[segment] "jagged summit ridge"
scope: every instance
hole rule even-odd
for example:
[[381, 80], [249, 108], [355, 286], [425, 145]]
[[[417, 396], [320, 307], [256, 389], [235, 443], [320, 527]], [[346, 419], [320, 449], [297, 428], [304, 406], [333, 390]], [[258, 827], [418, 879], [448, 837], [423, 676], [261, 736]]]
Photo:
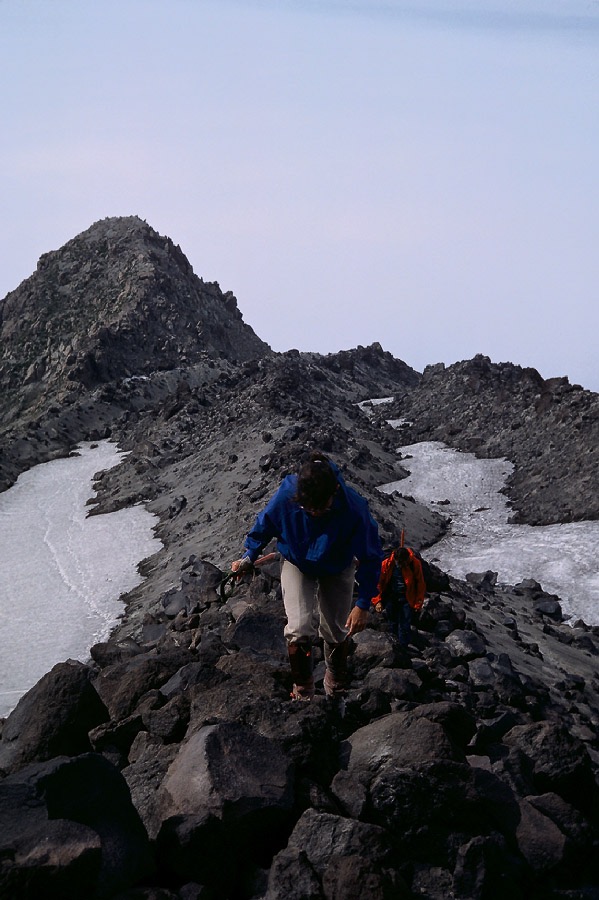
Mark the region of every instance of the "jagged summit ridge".
[[36, 271], [0, 303], [0, 391], [7, 404], [19, 392], [21, 405], [30, 405], [53, 389], [82, 386], [88, 388], [124, 377], [193, 364], [206, 353], [241, 361], [268, 354], [271, 350], [244, 321], [232, 292], [223, 293], [217, 283], [205, 282], [195, 274], [183, 252], [170, 238], [161, 236], [139, 217], [109, 217], [96, 223], [56, 251], [41, 256]]

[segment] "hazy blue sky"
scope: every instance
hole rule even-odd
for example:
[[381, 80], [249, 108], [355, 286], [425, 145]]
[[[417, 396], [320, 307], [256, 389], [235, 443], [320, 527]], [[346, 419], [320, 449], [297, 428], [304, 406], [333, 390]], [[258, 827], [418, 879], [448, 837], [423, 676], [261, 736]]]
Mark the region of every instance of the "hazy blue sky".
[[599, 269], [599, 3], [595, 0], [461, 0], [373, 2], [258, 0], [0, 0], [1, 169], [0, 298], [33, 272], [38, 259], [106, 216], [137, 214], [181, 246], [199, 276], [235, 293], [244, 318], [276, 350], [296, 349], [330, 352], [376, 341], [420, 371], [431, 362], [449, 363], [483, 353], [495, 360], [536, 367], [546, 377], [562, 375], [598, 391]]

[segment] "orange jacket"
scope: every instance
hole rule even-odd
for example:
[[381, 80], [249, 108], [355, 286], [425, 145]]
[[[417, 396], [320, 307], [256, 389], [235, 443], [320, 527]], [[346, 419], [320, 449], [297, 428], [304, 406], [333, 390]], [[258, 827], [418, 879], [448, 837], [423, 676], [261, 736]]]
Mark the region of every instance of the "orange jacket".
[[[426, 591], [421, 562], [411, 549], [407, 548], [409, 555], [409, 560], [402, 568], [402, 574], [406, 587], [406, 598], [411, 608], [418, 610], [422, 607]], [[396, 560], [396, 554], [394, 550], [391, 555], [383, 560], [378, 588], [378, 595], [372, 598], [372, 603], [375, 605], [381, 602], [383, 593], [390, 581]]]

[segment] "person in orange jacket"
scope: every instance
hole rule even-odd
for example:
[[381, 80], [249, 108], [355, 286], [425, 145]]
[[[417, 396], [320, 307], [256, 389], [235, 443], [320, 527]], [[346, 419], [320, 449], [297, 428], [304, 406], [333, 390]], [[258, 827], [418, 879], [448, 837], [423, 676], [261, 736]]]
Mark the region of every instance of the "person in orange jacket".
[[371, 601], [378, 611], [384, 610], [401, 647], [406, 647], [410, 644], [412, 615], [412, 610], [419, 610], [422, 606], [426, 590], [421, 561], [412, 549], [405, 547], [399, 547], [383, 560], [377, 595]]

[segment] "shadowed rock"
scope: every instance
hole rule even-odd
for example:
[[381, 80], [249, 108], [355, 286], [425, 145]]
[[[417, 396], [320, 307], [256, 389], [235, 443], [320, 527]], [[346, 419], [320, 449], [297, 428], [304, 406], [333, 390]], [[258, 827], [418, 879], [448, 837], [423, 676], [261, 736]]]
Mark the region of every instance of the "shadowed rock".
[[132, 804], [126, 783], [118, 771], [98, 754], [84, 754], [74, 759], [60, 757], [45, 763], [29, 766], [0, 782], [0, 896], [20, 898], [38, 897], [99, 898], [111, 897], [154, 872], [154, 866], [146, 833]]
[[108, 720], [109, 714], [92, 684], [92, 671], [80, 662], [70, 661], [57, 664], [28, 692], [23, 696], [4, 724], [0, 746], [0, 772], [8, 773], [16, 771], [26, 763], [46, 760], [59, 755], [75, 756], [92, 749], [87, 734], [92, 728]]
[[388, 834], [381, 828], [334, 815], [307, 810], [298, 821], [286, 847], [273, 860], [265, 900], [304, 900], [308, 898], [333, 899], [371, 897], [380, 900], [408, 900], [411, 894], [402, 878], [389, 867], [392, 845]]
[[525, 757], [530, 778], [538, 793], [552, 791], [558, 794], [578, 808], [587, 811], [599, 812], [597, 804], [599, 794], [588, 753], [582, 741], [573, 736], [563, 726], [542, 722], [527, 725], [517, 726], [505, 735], [504, 740], [507, 745], [516, 749]]
[[277, 829], [284, 828], [288, 821], [293, 801], [293, 770], [290, 762], [275, 743], [247, 727], [231, 723], [203, 727], [185, 742], [168, 769], [159, 791], [160, 812], [163, 822], [158, 841], [163, 860], [181, 876], [192, 878], [214, 877], [214, 867], [217, 860], [224, 864], [229, 855], [227, 845], [231, 843], [241, 851], [240, 858], [267, 859], [277, 841]]
[[131, 715], [141, 697], [153, 688], [158, 688], [165, 683], [187, 662], [192, 660], [185, 650], [175, 650], [171, 652], [138, 655], [106, 667], [95, 681], [95, 687], [109, 710], [112, 719], [119, 720]]

